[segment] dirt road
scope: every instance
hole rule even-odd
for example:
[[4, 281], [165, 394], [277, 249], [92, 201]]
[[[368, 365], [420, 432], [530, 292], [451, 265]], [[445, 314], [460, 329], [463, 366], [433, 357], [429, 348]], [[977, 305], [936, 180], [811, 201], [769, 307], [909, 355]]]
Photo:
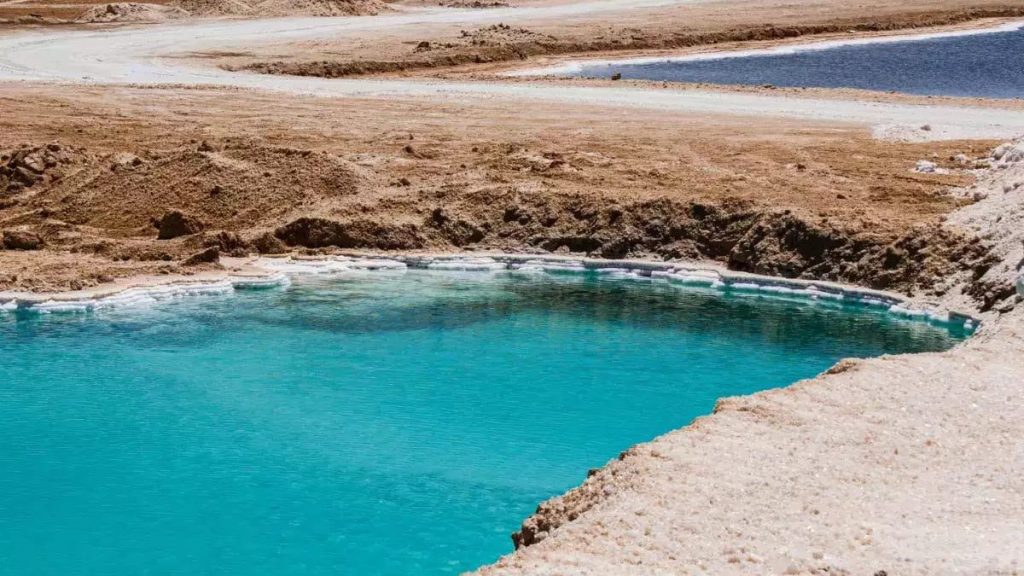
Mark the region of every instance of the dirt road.
[[[675, 0], [635, 0], [628, 3], [605, 1], [482, 10], [432, 8], [382, 16], [351, 18], [291, 18], [238, 21], [217, 21], [90, 30], [51, 30], [21, 33], [0, 39], [0, 81], [23, 80], [66, 83], [211, 85], [263, 89], [330, 97], [429, 98], [471, 102], [478, 99], [536, 100], [573, 105], [596, 105], [706, 114], [729, 114], [856, 123], [872, 126], [876, 136], [923, 140], [978, 138], [1008, 138], [1024, 132], [1024, 112], [952, 106], [930, 106], [784, 97], [704, 91], [663, 91], [633, 88], [552, 85], [543, 83], [516, 83], [390, 79], [354, 79], [338, 80], [228, 72], [188, 58], [174, 57], [198, 52], [326, 38], [357, 32], [442, 23], [481, 24], [508, 21], [516, 22], [654, 7], [679, 3]], [[927, 123], [931, 131], [918, 130]]]

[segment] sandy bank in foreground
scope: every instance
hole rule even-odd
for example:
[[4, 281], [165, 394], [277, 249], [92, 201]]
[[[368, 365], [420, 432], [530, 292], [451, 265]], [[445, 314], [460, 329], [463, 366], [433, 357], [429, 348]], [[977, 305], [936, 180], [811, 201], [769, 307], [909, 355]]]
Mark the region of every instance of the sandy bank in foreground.
[[517, 537], [530, 545], [480, 572], [484, 574], [952, 574], [1017, 574], [1024, 565], [1024, 421], [1021, 417], [1021, 380], [1024, 375], [1024, 308], [995, 321], [972, 340], [949, 352], [842, 362], [820, 378], [751, 396], [720, 400], [713, 415], [649, 443], [632, 448], [565, 496], [543, 504]]

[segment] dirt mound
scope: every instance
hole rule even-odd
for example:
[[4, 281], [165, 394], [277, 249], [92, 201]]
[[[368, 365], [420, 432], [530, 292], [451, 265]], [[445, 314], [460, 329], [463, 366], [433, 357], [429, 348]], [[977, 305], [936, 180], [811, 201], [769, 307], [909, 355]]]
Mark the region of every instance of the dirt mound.
[[90, 9], [76, 21], [80, 23], [148, 22], [160, 22], [188, 17], [190, 13], [179, 7], [140, 3], [112, 3], [110, 4], [96, 6]]
[[307, 150], [268, 146], [241, 140], [218, 143], [205, 142], [163, 151], [143, 151], [139, 155], [115, 154], [96, 160], [86, 173], [58, 184], [24, 202], [25, 207], [44, 211], [47, 216], [72, 225], [86, 226], [119, 235], [152, 237], [154, 223], [163, 233], [166, 213], [177, 211], [199, 217], [211, 229], [239, 230], [262, 226], [279, 226], [295, 210], [330, 206], [332, 200], [354, 194], [374, 178], [363, 169], [334, 155]]
[[342, 248], [365, 248], [387, 250], [415, 249], [424, 247], [424, 241], [416, 226], [411, 224], [394, 224], [364, 219], [342, 222], [325, 219], [304, 217], [296, 220], [278, 229], [275, 235], [289, 245], [314, 248], [332, 246]]
[[380, 0], [197, 0], [176, 0], [175, 5], [196, 16], [234, 16], [239, 15], [262, 16], [327, 16], [372, 15], [387, 10], [387, 6]]
[[2, 246], [7, 249], [14, 250], [39, 250], [44, 244], [43, 239], [38, 235], [30, 232], [22, 231], [4, 231], [2, 235]]
[[302, 16], [335, 16], [358, 15], [373, 15], [387, 10], [386, 4], [379, 0], [266, 0], [254, 4], [257, 13], [262, 16], [283, 16], [287, 15]]
[[174, 210], [164, 215], [159, 221], [157, 238], [163, 240], [171, 239], [200, 232], [204, 227], [201, 221], [194, 217], [177, 210]]
[[511, 5], [506, 2], [500, 1], [488, 1], [472, 0], [468, 1], [464, 0], [457, 0], [444, 3], [443, 6], [451, 8], [459, 8], [463, 9], [470, 8], [474, 9], [508, 7]]
[[239, 0], [175, 0], [174, 5], [188, 12], [194, 16], [207, 16], [211, 17], [220, 16], [233, 16], [256, 15], [257, 13], [253, 6], [249, 3]]
[[214, 247], [210, 247], [187, 258], [182, 264], [186, 266], [198, 266], [204, 264], [212, 264], [219, 263], [220, 259], [220, 253], [218, 248]]
[[7, 194], [15, 194], [37, 185], [45, 185], [59, 180], [75, 167], [83, 164], [88, 161], [88, 156], [81, 151], [56, 142], [40, 146], [25, 146], [0, 153], [0, 196]]
[[258, 62], [241, 66], [223, 66], [230, 70], [240, 69], [264, 73], [335, 78], [362, 74], [385, 73], [407, 70], [524, 59], [530, 56], [550, 52], [557, 43], [557, 39], [549, 35], [537, 33], [525, 28], [498, 24], [470, 31], [462, 30], [459, 37], [435, 41], [419, 41], [409, 53], [392, 60], [363, 59], [355, 60], [289, 61]]

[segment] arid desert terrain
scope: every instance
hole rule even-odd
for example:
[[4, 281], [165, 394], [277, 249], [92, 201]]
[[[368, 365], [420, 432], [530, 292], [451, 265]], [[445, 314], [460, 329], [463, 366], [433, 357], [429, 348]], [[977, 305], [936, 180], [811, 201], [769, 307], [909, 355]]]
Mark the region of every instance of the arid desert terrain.
[[1024, 571], [1024, 313], [1019, 277], [1024, 247], [1024, 100], [926, 96], [844, 89], [731, 86], [516, 75], [572, 61], [753, 49], [920, 33], [974, 31], [1024, 20], [1024, 2], [1004, 0], [793, 0], [501, 0], [496, 2], [343, 0], [179, 0], [146, 4], [36, 0], [0, 0], [0, 292], [9, 297], [90, 291], [232, 274], [257, 255], [351, 253], [530, 253], [613, 259], [698, 262], [768, 276], [837, 282], [900, 294], [919, 304], [974, 316], [983, 322], [979, 334], [949, 352], [844, 362], [816, 379], [747, 397], [722, 399], [712, 416], [625, 452], [568, 494], [542, 504], [513, 537], [518, 549], [482, 574], [1017, 574]]

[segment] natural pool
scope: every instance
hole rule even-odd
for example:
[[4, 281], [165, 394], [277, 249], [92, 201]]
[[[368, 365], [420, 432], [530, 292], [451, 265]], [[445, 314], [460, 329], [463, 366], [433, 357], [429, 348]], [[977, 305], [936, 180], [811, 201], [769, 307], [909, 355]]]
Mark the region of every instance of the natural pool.
[[577, 66], [564, 71], [569, 76], [608, 78], [617, 73], [626, 79], [742, 85], [771, 85], [785, 87], [851, 88], [881, 91], [894, 91], [922, 95], [1003, 98], [1024, 98], [1024, 67], [1018, 61], [1024, 51], [1024, 27], [1015, 25], [980, 34], [953, 34], [926, 36], [916, 39], [890, 38], [868, 42], [856, 41], [845, 44], [826, 43], [730, 54], [726, 52], [673, 59], [609, 62]]
[[0, 321], [0, 575], [99, 574], [114, 576], [148, 574], [439, 574], [468, 570], [511, 550], [509, 535], [539, 502], [582, 482], [589, 468], [600, 466], [621, 451], [708, 414], [717, 398], [781, 386], [815, 375], [842, 357], [946, 349], [965, 335], [867, 308], [821, 305], [598, 275], [409, 271], [348, 272], [330, 277], [296, 277], [291, 287], [179, 300], [143, 308], [106, 309], [87, 314], [7, 314]]

